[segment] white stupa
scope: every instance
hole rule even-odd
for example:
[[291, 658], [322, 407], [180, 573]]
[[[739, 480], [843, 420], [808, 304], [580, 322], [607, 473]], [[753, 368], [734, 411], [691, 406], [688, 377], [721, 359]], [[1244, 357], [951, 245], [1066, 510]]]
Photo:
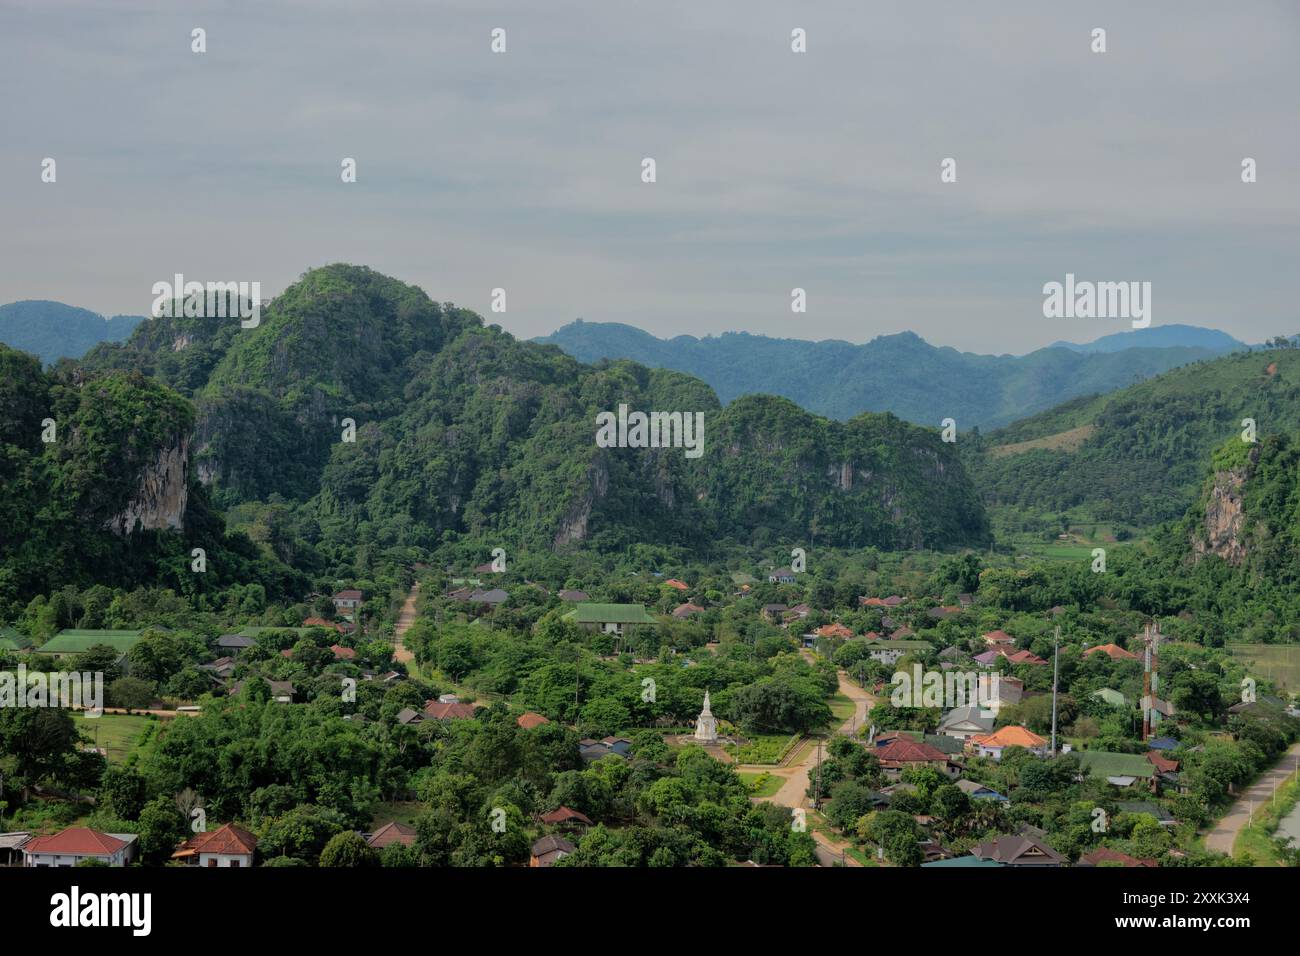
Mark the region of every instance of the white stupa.
[[710, 697], [707, 688], [702, 711], [697, 719], [694, 739], [701, 743], [716, 744], [718, 740], [717, 733], [717, 721], [711, 712]]

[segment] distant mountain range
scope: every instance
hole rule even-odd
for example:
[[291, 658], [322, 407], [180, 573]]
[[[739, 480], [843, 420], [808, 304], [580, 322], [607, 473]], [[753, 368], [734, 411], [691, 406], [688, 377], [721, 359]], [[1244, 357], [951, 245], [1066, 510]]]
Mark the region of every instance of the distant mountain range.
[[663, 340], [630, 325], [576, 321], [535, 342], [554, 344], [573, 357], [588, 363], [621, 358], [692, 374], [710, 384], [724, 404], [746, 394], [763, 393], [781, 395], [818, 414], [844, 420], [866, 411], [889, 411], [906, 420], [934, 427], [947, 417], [955, 420], [959, 430], [996, 428], [1079, 396], [1106, 393], [1194, 361], [1215, 357], [1247, 347], [1223, 332], [1187, 326], [1171, 326], [1118, 333], [1085, 345], [1062, 343], [1021, 356], [973, 354], [931, 345], [912, 332], [881, 336], [861, 345], [837, 340], [814, 341], [771, 338], [737, 331], [701, 338], [686, 335]]
[[0, 306], [0, 342], [22, 351], [37, 355], [45, 364], [52, 364], [60, 358], [79, 358], [100, 342], [124, 342], [145, 317], [141, 316], [116, 316], [109, 318], [87, 310], [48, 300], [25, 300]]
[[1200, 348], [1219, 353], [1245, 348], [1246, 344], [1221, 331], [1180, 324], [1175, 324], [1115, 333], [1101, 337], [1090, 343], [1081, 344], [1059, 341], [1052, 344], [1049, 348], [1065, 348], [1078, 352], [1090, 354], [1118, 352], [1133, 348]]

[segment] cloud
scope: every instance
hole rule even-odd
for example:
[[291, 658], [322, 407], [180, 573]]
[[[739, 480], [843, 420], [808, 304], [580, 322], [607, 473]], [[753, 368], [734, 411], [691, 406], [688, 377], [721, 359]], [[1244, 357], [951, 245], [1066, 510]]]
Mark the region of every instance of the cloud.
[[[801, 4], [760, 1], [738, 4], [307, 3], [203, 4], [182, 11], [167, 3], [25, 3], [0, 10], [0, 77], [5, 83], [0, 201], [13, 225], [0, 239], [0, 299], [53, 298], [106, 312], [145, 312], [152, 281], [175, 273], [260, 280], [267, 291], [283, 288], [309, 266], [340, 260], [362, 262], [420, 285], [433, 297], [485, 311], [491, 287], [506, 286], [511, 311], [493, 318], [520, 336], [540, 335], [573, 318], [630, 322], [663, 336], [739, 330], [857, 341], [909, 327], [933, 342], [984, 352], [1022, 352], [1061, 338], [1083, 340], [1115, 330], [1112, 322], [1050, 322], [1041, 316], [1041, 284], [1064, 276], [1153, 281], [1156, 321], [1215, 325], [1249, 341], [1296, 329], [1299, 128], [1292, 95], [1300, 83], [1300, 17], [1291, 3], [1262, 3], [1245, 10], [1211, 2], [1104, 3], [1076, 9], [1031, 3]], [[788, 290], [806, 287], [810, 311], [792, 326]], [[344, 186], [338, 177], [342, 157], [356, 157], [360, 181]], [[59, 160], [58, 184], [39, 183], [41, 157]], [[1242, 156], [1259, 160], [1259, 183], [1239, 183]], [[191, 27], [207, 29], [209, 53], [189, 52]], [[507, 29], [508, 53], [489, 53], [489, 30]], [[808, 54], [789, 52], [792, 27], [808, 30]], [[958, 182], [939, 183], [939, 161], [957, 158]], [[1108, 29], [1108, 53], [1089, 52], [1090, 30]], [[640, 160], [655, 157], [660, 181], [640, 183]]]

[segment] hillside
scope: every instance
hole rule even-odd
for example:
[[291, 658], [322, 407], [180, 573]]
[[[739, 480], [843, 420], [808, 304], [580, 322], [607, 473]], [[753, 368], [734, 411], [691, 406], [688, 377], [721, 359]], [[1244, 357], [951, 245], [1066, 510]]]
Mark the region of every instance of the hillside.
[[90, 311], [51, 301], [39, 300], [25, 300], [0, 306], [0, 342], [18, 350], [37, 355], [43, 363], [52, 364], [60, 358], [79, 358], [98, 343], [123, 341], [131, 334], [137, 325], [146, 320], [141, 316], [116, 316], [110, 319]]
[[[277, 554], [356, 546], [358, 535], [379, 547], [435, 548], [470, 541], [530, 548], [625, 547], [638, 543], [707, 547], [728, 541], [763, 542], [786, 548], [809, 543], [896, 548], [980, 545], [988, 538], [983, 511], [951, 444], [888, 415], [863, 415], [844, 423], [823, 420], [784, 400], [757, 397], [722, 408], [712, 389], [689, 375], [623, 361], [586, 365], [551, 347], [517, 341], [469, 312], [433, 302], [421, 290], [361, 267], [338, 265], [310, 271], [264, 309], [259, 328], [244, 330], [226, 320], [161, 320], [141, 329], [125, 344], [101, 346], [85, 358], [87, 371], [131, 370], [157, 376], [193, 398], [196, 412], [192, 458], [197, 475], [219, 505], [257, 515], [257, 504], [290, 509]], [[601, 448], [595, 443], [596, 415], [624, 404], [633, 409], [705, 414], [704, 456], [692, 461], [681, 448]], [[347, 418], [356, 422], [355, 443], [341, 440]]]
[[[89, 378], [45, 373], [35, 358], [0, 345], [0, 540], [0, 617], [7, 616], [31, 593], [95, 583], [129, 587], [145, 583], [167, 586], [187, 595], [216, 590], [236, 582], [259, 583], [273, 596], [302, 583], [286, 569], [263, 559], [248, 540], [227, 538], [222, 520], [209, 508], [204, 490], [194, 482], [186, 464], [195, 411], [187, 400], [163, 385], [133, 373], [115, 373]], [[203, 575], [190, 571], [191, 548], [204, 548], [209, 564]]]
[[1170, 324], [1139, 329], [1133, 329], [1103, 336], [1089, 343], [1055, 342], [1050, 347], [1058, 347], [1084, 353], [1112, 353], [1134, 348], [1199, 348], [1220, 354], [1246, 348], [1245, 344], [1225, 333], [1217, 330], [1179, 324]]
[[1141, 529], [1181, 517], [1194, 500], [1212, 451], [1243, 431], [1242, 419], [1254, 418], [1260, 438], [1300, 431], [1300, 350], [1285, 349], [1237, 354], [1192, 364], [1111, 394], [1077, 399], [966, 443], [964, 457], [987, 505], [998, 513], [1000, 530], [1057, 531], [1064, 523], [1109, 522]]
[[670, 368], [699, 377], [712, 386], [725, 404], [745, 394], [766, 393], [781, 395], [818, 414], [843, 420], [865, 411], [887, 411], [920, 425], [937, 426], [944, 418], [954, 417], [960, 430], [998, 427], [1076, 396], [1106, 392], [1193, 361], [1218, 355], [1234, 347], [1232, 338], [1205, 330], [1204, 345], [1177, 345], [1167, 337], [1129, 339], [1135, 346], [1121, 349], [1076, 347], [1044, 348], [1024, 356], [972, 354], [930, 345], [911, 332], [878, 337], [863, 345], [839, 341], [810, 341], [731, 333], [703, 338], [681, 336], [665, 341], [628, 325], [578, 321], [536, 341], [554, 344], [581, 361], [594, 362], [604, 358], [626, 358], [651, 366]]

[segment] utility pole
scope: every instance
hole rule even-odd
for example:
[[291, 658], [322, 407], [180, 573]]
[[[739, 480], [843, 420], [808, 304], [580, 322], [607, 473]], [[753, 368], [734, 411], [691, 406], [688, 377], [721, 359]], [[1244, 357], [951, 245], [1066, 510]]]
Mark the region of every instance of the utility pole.
[[1059, 650], [1060, 626], [1056, 625], [1054, 632], [1054, 660], [1052, 706], [1051, 754], [1054, 758], [1057, 753], [1057, 694], [1059, 671]]

